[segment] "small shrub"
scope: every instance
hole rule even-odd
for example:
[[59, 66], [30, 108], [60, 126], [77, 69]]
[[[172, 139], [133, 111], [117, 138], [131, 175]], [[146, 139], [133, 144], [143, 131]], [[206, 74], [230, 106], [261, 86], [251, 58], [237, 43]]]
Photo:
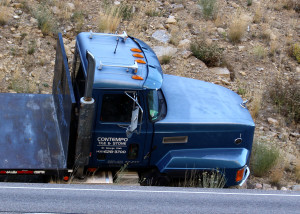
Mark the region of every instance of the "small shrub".
[[191, 187], [210, 188], [222, 188], [226, 185], [226, 180], [224, 174], [217, 169], [218, 170], [208, 171], [198, 171], [194, 170], [190, 171], [186, 171], [185, 176], [183, 182], [178, 182], [173, 186], [186, 187]]
[[257, 9], [256, 7], [255, 13], [253, 19], [253, 23], [260, 23], [262, 20], [263, 16], [263, 12], [261, 8], [259, 6]]
[[121, 21], [121, 11], [119, 7], [113, 6], [112, 7], [108, 7], [103, 14], [100, 14], [100, 20], [99, 18], [98, 28], [99, 32], [112, 33], [114, 33], [118, 27]]
[[252, 0], [247, 0], [247, 6], [251, 6], [252, 4]]
[[271, 41], [270, 46], [270, 51], [269, 55], [272, 56], [274, 56], [277, 52], [277, 54], [280, 53], [279, 45], [277, 41]]
[[161, 16], [161, 13], [158, 11], [151, 9], [152, 10], [147, 10], [145, 13], [146, 15], [150, 17], [154, 17]]
[[237, 93], [242, 96], [243, 96], [247, 93], [247, 89], [242, 87], [238, 87]]
[[264, 59], [266, 56], [267, 55], [266, 50], [263, 46], [257, 45], [259, 46], [255, 46], [253, 49], [252, 54], [258, 59]]
[[208, 20], [209, 19], [215, 19], [216, 17], [217, 11], [217, 7], [216, 0], [199, 0], [199, 4], [201, 5], [202, 9], [202, 11], [204, 18]]
[[267, 174], [271, 168], [272, 169], [275, 166], [279, 158], [279, 151], [273, 146], [267, 147], [269, 146], [265, 145], [267, 142], [259, 142], [255, 141], [252, 149], [251, 160], [251, 170], [255, 176], [261, 177]]
[[190, 48], [194, 56], [202, 61], [208, 66], [216, 66], [220, 65], [223, 58], [223, 52], [224, 50], [216, 45], [217, 44], [208, 44], [204, 41], [202, 40], [198, 40], [200, 41], [196, 41], [192, 42]]
[[35, 52], [36, 45], [35, 41], [31, 41], [28, 47], [28, 49], [27, 53], [30, 55], [34, 54]]
[[246, 21], [242, 19], [240, 18], [242, 17], [237, 17], [235, 18], [234, 18], [229, 28], [228, 32], [228, 36], [229, 40], [233, 43], [239, 43], [244, 35], [246, 31], [247, 25]]
[[300, 44], [298, 43], [297, 43], [293, 45], [292, 50], [292, 56], [296, 59], [299, 64], [300, 64]]
[[10, 4], [10, 0], [1, 0], [0, 2], [0, 6], [8, 6]]
[[75, 32], [77, 33], [81, 32], [84, 25], [85, 20], [85, 16], [84, 12], [80, 10], [76, 10], [73, 14], [71, 18], [71, 20], [75, 25]]
[[284, 169], [282, 167], [278, 167], [274, 169], [273, 169], [270, 176], [270, 183], [275, 186], [280, 187], [280, 181], [281, 181], [283, 177]]
[[1, 26], [6, 24], [8, 20], [7, 7], [1, 6], [0, 7], [0, 26]]
[[256, 119], [261, 108], [262, 97], [262, 93], [260, 91], [256, 91], [253, 95], [253, 99], [251, 100], [250, 111], [251, 116], [255, 119]]
[[34, 15], [38, 22], [38, 26], [44, 35], [50, 35], [57, 32], [57, 30], [56, 21], [49, 10], [46, 5], [42, 6], [39, 6], [37, 10], [34, 11]]
[[171, 60], [171, 56], [165, 55], [163, 55], [160, 60], [160, 63], [163, 64], [169, 64]]
[[288, 120], [289, 121], [294, 121], [295, 123], [299, 123], [300, 121], [300, 85], [297, 81], [293, 79], [289, 79], [288, 81], [279, 80], [277, 77], [270, 85], [268, 88], [268, 93], [271, 99], [276, 106], [280, 114], [284, 115]]
[[133, 12], [133, 10], [132, 6], [130, 6], [126, 4], [122, 4], [119, 9], [120, 11], [121, 18], [124, 20], [131, 20], [131, 19], [133, 15], [132, 10]]

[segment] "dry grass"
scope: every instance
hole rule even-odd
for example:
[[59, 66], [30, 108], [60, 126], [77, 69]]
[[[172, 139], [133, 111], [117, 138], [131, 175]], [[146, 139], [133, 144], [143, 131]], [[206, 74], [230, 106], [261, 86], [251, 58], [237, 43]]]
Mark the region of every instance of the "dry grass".
[[299, 183], [300, 183], [300, 160], [298, 160], [296, 165], [295, 170], [296, 181]]
[[263, 90], [258, 90], [254, 92], [253, 99], [251, 102], [250, 109], [250, 113], [253, 118], [256, 119], [258, 115], [262, 105], [262, 93], [261, 91]]
[[257, 7], [255, 11], [255, 13], [253, 19], [253, 23], [260, 23], [262, 21], [263, 17], [263, 11], [261, 7]]
[[210, 171], [198, 171], [196, 170], [186, 171], [184, 180], [182, 181], [175, 182], [174, 181], [173, 186], [180, 187], [191, 187], [210, 188], [222, 188], [226, 185], [226, 180], [224, 174], [217, 169], [216, 170]]
[[240, 16], [235, 16], [237, 17], [233, 18], [231, 24], [230, 24], [228, 32], [228, 36], [229, 40], [233, 43], [239, 43], [244, 35], [246, 31], [247, 25], [247, 21]]
[[292, 53], [292, 57], [294, 57], [300, 65], [300, 43], [295, 43], [292, 47], [292, 51], [291, 49]]
[[270, 144], [270, 143], [265, 141], [259, 142], [255, 139], [253, 146], [251, 157], [251, 162], [250, 166], [254, 176], [256, 176], [261, 177], [265, 175], [273, 168], [277, 165], [280, 155], [279, 150], [275, 147], [271, 145]]
[[162, 65], [165, 64], [169, 64], [171, 60], [172, 57], [168, 55], [163, 55], [160, 60], [159, 60]]
[[254, 47], [252, 51], [252, 53], [256, 59], [263, 59], [267, 56], [267, 52], [265, 48], [263, 46], [259, 45], [258, 45]]
[[270, 56], [274, 56], [275, 54], [280, 52], [279, 46], [280, 47], [278, 42], [276, 41], [271, 41], [270, 46], [270, 53], [269, 51]]
[[107, 8], [104, 13], [100, 13], [100, 17], [98, 23], [98, 28], [99, 32], [110, 33], [114, 33], [117, 29], [121, 21], [121, 11], [119, 7], [115, 6], [110, 6], [112, 7]]
[[268, 87], [268, 94], [273, 102], [276, 106], [280, 114], [281, 114], [286, 117], [288, 123], [294, 122], [299, 124], [300, 120], [300, 84], [294, 79], [285, 80], [280, 77], [278, 77], [269, 82], [271, 82], [271, 83]]
[[191, 51], [195, 57], [199, 59], [204, 62], [207, 66], [211, 67], [215, 66], [219, 66], [222, 62], [223, 58], [223, 53], [224, 49], [221, 48], [215, 44], [207, 44], [205, 41], [201, 40], [197, 40], [199, 41], [195, 41], [191, 42], [191, 46], [190, 47]]
[[1, 0], [0, 2], [0, 6], [8, 6], [10, 4], [10, 0]]
[[0, 4], [0, 26], [5, 25], [7, 23], [8, 19], [7, 7], [5, 6], [1, 6]]
[[270, 183], [275, 186], [280, 187], [280, 183], [283, 177], [284, 173], [284, 168], [279, 166], [275, 168], [271, 171], [270, 178]]

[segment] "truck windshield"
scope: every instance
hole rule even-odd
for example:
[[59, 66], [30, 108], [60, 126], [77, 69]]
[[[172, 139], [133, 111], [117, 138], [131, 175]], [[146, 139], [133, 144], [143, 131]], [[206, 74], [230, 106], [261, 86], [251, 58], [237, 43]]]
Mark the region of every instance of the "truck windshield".
[[148, 96], [148, 100], [149, 112], [151, 121], [154, 121], [158, 119], [160, 107], [159, 104], [159, 100], [158, 91], [156, 90], [151, 90], [150, 92], [149, 90]]

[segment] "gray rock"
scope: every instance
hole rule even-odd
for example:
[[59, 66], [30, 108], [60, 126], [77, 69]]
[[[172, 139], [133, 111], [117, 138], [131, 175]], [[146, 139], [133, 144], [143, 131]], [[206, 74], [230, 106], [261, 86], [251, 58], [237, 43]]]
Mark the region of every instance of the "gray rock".
[[74, 11], [75, 9], [75, 5], [72, 3], [66, 3], [66, 7], [71, 11]]
[[20, 15], [24, 12], [21, 10], [16, 10], [14, 12], [18, 15]]
[[262, 184], [258, 183], [255, 184], [255, 189], [262, 189], [263, 188]]
[[169, 33], [165, 30], [159, 30], [155, 31], [152, 35], [152, 37], [158, 41], [162, 42], [163, 43], [168, 43], [170, 41], [170, 37], [171, 37]]
[[184, 6], [181, 4], [172, 4], [171, 7], [173, 12], [176, 12], [184, 9]]
[[154, 46], [153, 50], [156, 54], [159, 59], [163, 56], [165, 55], [169, 56], [173, 56], [177, 51], [177, 48], [175, 48], [168, 46], [164, 47], [166, 46]]
[[281, 187], [281, 189], [279, 190], [285, 191], [289, 190], [285, 187]]
[[169, 16], [166, 21], [166, 24], [176, 24], [177, 22], [174, 16]]
[[192, 52], [187, 50], [184, 50], [181, 54], [184, 59], [185, 59], [189, 58], [192, 54]]
[[15, 19], [20, 19], [20, 16], [16, 15], [12, 17]]
[[221, 34], [225, 33], [225, 30], [222, 28], [217, 28], [218, 33]]
[[267, 120], [269, 124], [274, 126], [278, 126], [279, 124], [278, 120], [271, 118], [267, 118]]
[[209, 70], [209, 71], [222, 77], [224, 77], [230, 79], [230, 72], [227, 68], [215, 67], [210, 69]]
[[37, 19], [36, 19], [32, 17], [30, 19], [31, 24], [37, 24], [38, 23]]
[[190, 46], [191, 41], [188, 39], [183, 39], [185, 40], [181, 40], [178, 45], [179, 49], [180, 48], [188, 49]]
[[293, 185], [292, 188], [293, 191], [300, 191], [300, 185]]
[[55, 6], [54, 6], [51, 8], [53, 13], [55, 14], [59, 14], [60, 12], [59, 8]]
[[263, 186], [263, 190], [268, 190], [272, 189], [271, 185], [269, 184], [262, 183], [264, 184], [261, 186]]

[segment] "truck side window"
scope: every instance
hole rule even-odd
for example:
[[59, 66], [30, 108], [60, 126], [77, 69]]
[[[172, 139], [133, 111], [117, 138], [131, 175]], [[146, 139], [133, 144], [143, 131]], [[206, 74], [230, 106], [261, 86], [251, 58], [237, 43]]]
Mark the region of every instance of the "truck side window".
[[153, 122], [159, 121], [159, 120], [163, 119], [166, 115], [167, 108], [164, 97], [161, 90], [150, 90], [147, 97], [149, 112], [150, 120]]
[[133, 100], [129, 98], [126, 94], [104, 94], [103, 96], [101, 112], [100, 121], [105, 122], [120, 122], [129, 123], [131, 120], [131, 116], [133, 108], [134, 102]]
[[159, 112], [159, 103], [158, 94], [157, 90], [151, 90], [150, 92], [149, 90], [148, 96], [148, 100], [149, 110], [150, 116], [152, 121], [157, 120]]

